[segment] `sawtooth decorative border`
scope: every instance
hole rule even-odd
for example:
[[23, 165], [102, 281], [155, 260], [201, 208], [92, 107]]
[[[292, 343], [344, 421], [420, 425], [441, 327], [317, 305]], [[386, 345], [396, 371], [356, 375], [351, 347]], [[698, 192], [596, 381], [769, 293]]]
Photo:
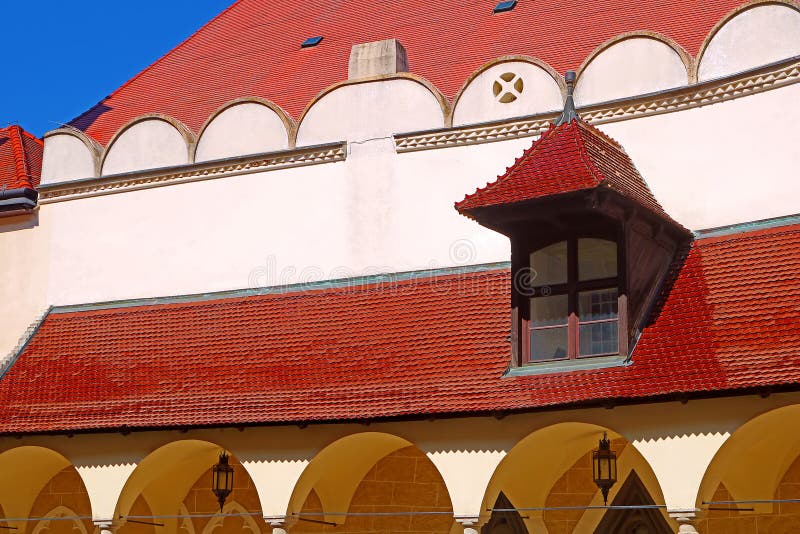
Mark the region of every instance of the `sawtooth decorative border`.
[[221, 160], [157, 169], [44, 185], [39, 188], [39, 203], [44, 204], [82, 198], [164, 186], [182, 183], [215, 179], [250, 173], [342, 161], [346, 160], [346, 142], [339, 142], [328, 144], [264, 154], [237, 157]]
[[[800, 55], [786, 60], [719, 79], [633, 98], [627, 98], [585, 107], [578, 109], [582, 119], [595, 124], [614, 122], [690, 109], [735, 99], [800, 82]], [[538, 135], [548, 128], [558, 113], [551, 113], [469, 126], [448, 128], [432, 131], [418, 132], [394, 136], [397, 153], [461, 146], [507, 140]]]

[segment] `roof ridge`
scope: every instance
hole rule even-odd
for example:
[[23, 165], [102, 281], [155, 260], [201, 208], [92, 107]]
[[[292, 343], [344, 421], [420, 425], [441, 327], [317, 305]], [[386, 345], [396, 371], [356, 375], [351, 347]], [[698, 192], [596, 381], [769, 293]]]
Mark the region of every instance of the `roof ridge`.
[[730, 241], [753, 238], [765, 234], [796, 233], [800, 228], [800, 214], [796, 214], [766, 219], [736, 223], [729, 225], [698, 230], [693, 231], [695, 243], [711, 243], [723, 241]]
[[574, 135], [579, 152], [587, 168], [598, 181], [598, 185], [608, 181], [608, 180], [599, 168], [595, 164], [593, 160], [588, 153], [585, 145], [586, 141], [581, 134], [582, 132], [580, 125], [585, 124], [581, 119], [577, 119], [567, 124], [575, 123], [574, 131]]
[[13, 125], [8, 128], [9, 132], [9, 136], [11, 143], [13, 158], [15, 165], [15, 177], [17, 181], [17, 186], [21, 188], [33, 188], [30, 178], [29, 167], [22, 138], [21, 127], [17, 125]]
[[[141, 77], [158, 63], [178, 50], [191, 40], [203, 30], [212, 24], [229, 11], [241, 3], [244, 0], [236, 0], [229, 6], [208, 21], [193, 32], [185, 39], [146, 66], [136, 74], [88, 109], [64, 124], [64, 126], [71, 126], [85, 116], [91, 113], [96, 107], [115, 95]], [[81, 131], [85, 133], [85, 129], [76, 128]]]

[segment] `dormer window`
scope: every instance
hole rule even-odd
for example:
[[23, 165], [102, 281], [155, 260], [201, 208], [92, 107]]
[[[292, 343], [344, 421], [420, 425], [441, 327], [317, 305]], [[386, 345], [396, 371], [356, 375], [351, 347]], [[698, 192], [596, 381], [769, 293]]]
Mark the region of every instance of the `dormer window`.
[[618, 143], [577, 116], [573, 99], [575, 72], [566, 73], [567, 94], [563, 114], [498, 179], [456, 203], [456, 210], [487, 227], [511, 238], [510, 357], [508, 375], [551, 373], [629, 364], [634, 360], [633, 347], [640, 331], [648, 324], [659, 292], [679, 251], [691, 241], [691, 233], [671, 218], [659, 204], [627, 154]]
[[624, 311], [624, 303], [620, 304], [621, 283], [618, 266], [625, 263], [619, 260], [617, 243], [613, 240], [593, 237], [572, 237], [540, 248], [529, 254], [530, 284], [521, 290], [529, 296], [527, 314], [523, 312], [523, 331], [522, 348], [523, 364], [606, 355], [619, 354], [623, 343], [620, 339], [620, 313]]

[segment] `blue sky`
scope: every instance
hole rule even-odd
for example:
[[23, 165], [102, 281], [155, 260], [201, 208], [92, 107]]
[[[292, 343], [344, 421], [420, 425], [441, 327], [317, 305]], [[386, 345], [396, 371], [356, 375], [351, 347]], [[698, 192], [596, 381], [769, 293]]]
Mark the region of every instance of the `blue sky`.
[[182, 41], [214, 16], [230, 5], [235, 0], [72, 0], [45, 0], [41, 1], [10, 0], [3, 2], [3, 51], [0, 69], [0, 127], [14, 122], [38, 136], [85, 111]]

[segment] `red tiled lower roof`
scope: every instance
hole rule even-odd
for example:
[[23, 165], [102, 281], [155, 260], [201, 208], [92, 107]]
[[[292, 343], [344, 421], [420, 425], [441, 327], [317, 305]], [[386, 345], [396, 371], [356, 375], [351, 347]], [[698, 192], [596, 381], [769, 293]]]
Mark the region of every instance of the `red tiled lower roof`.
[[509, 358], [509, 272], [504, 269], [369, 285], [203, 301], [50, 314], [0, 383], [0, 433], [9, 433], [325, 421], [518, 410], [599, 402], [609, 399], [643, 400], [666, 395], [716, 392], [799, 384], [800, 375], [800, 224], [696, 240], [655, 321], [642, 333], [630, 366], [542, 375], [503, 377]]
[[[511, 12], [492, 14], [496, 0], [443, 0], [363, 1], [305, 0], [301, 3], [282, 0], [240, 0], [185, 41], [71, 123], [104, 145], [129, 120], [146, 113], [162, 113], [175, 117], [197, 132], [209, 116], [222, 105], [239, 97], [254, 96], [272, 100], [297, 120], [310, 101], [324, 89], [347, 78], [349, 56], [352, 45], [397, 37], [407, 50], [411, 72], [429, 80], [449, 98], [453, 98], [470, 74], [489, 61], [507, 55], [526, 55], [540, 59], [560, 72], [578, 68], [596, 48], [610, 39], [629, 32], [646, 30], [667, 35], [695, 57], [709, 31], [727, 14], [745, 2], [741, 0], [674, 1], [652, 0], [605, 0], [601, 2], [550, 0], [521, 0]], [[301, 50], [300, 43], [310, 36], [325, 36], [320, 46]]]
[[0, 189], [10, 189], [25, 188], [34, 189], [38, 187], [40, 182], [43, 150], [43, 142], [17, 125], [0, 128]]

